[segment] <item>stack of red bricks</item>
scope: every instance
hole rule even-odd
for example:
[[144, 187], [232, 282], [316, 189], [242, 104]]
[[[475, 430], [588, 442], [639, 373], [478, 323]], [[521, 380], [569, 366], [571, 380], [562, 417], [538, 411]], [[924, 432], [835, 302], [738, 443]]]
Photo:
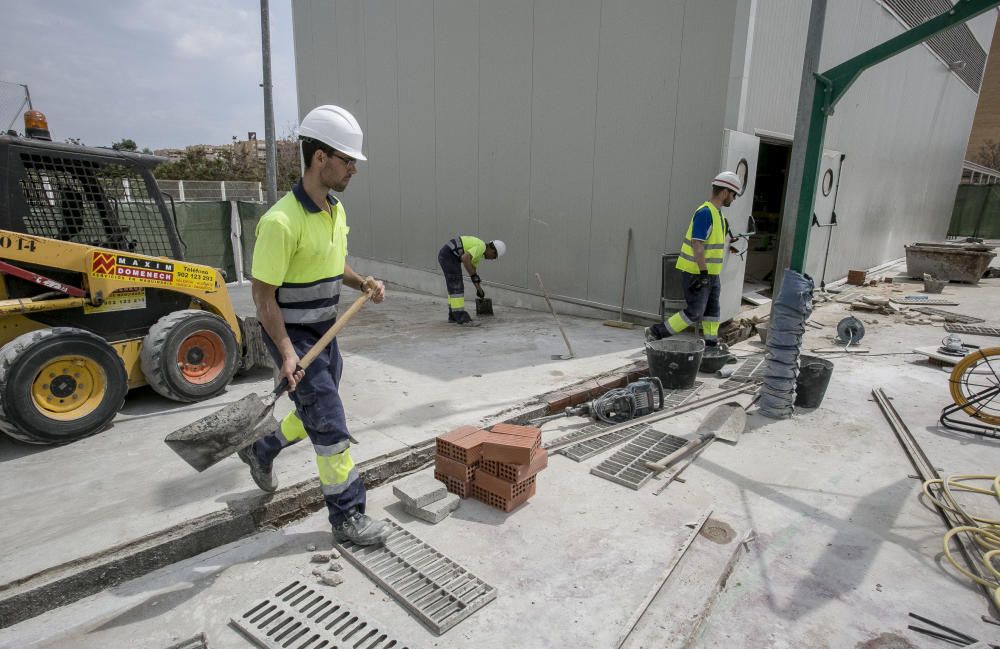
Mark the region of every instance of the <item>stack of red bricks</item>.
[[547, 467], [547, 452], [541, 448], [541, 433], [538, 428], [499, 423], [487, 431], [471, 426], [463, 426], [438, 437], [436, 441], [435, 478], [445, 483], [449, 491], [463, 498], [471, 496], [502, 511], [509, 512], [522, 504], [536, 493], [536, 474]]

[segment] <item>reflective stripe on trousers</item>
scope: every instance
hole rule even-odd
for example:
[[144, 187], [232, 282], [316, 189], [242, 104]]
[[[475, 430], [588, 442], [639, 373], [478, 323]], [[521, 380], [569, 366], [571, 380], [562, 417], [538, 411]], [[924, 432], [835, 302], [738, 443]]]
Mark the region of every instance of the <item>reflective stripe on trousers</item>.
[[681, 274], [682, 287], [686, 304], [684, 309], [672, 315], [665, 321], [664, 325], [671, 334], [676, 334], [701, 321], [706, 342], [712, 342], [717, 339], [721, 314], [720, 302], [721, 286], [720, 275], [708, 275], [709, 283], [706, 287], [701, 285], [701, 276], [683, 272]]
[[[283, 448], [309, 437], [313, 445], [322, 490], [327, 506], [331, 524], [336, 525], [354, 510], [364, 513], [366, 501], [365, 489], [350, 454], [346, 417], [338, 389], [343, 364], [336, 338], [308, 367], [304, 378], [290, 395], [297, 408], [285, 416], [277, 430], [255, 443], [254, 448], [259, 460], [266, 465], [270, 465]], [[289, 337], [298, 355], [303, 357], [320, 335], [308, 328], [286, 325]], [[265, 335], [265, 342], [276, 364], [280, 366], [280, 357], [270, 338]]]
[[465, 306], [464, 291], [464, 282], [462, 272], [462, 263], [452, 247], [454, 239], [441, 248], [438, 255], [438, 261], [444, 275], [447, 289], [449, 310], [453, 312], [458, 311], [464, 311]]

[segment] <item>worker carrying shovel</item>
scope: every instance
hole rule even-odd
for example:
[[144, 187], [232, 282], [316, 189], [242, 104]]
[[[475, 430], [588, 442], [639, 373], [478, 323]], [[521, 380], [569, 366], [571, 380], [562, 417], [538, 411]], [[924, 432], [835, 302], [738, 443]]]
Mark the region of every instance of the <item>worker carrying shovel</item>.
[[282, 420], [277, 430], [237, 452], [240, 458], [249, 465], [252, 478], [262, 490], [273, 492], [277, 486], [271, 466], [282, 449], [308, 437], [314, 446], [321, 486], [336, 540], [365, 545], [382, 543], [388, 526], [365, 515], [366, 490], [350, 454], [350, 436], [338, 388], [342, 370], [342, 359], [336, 338], [302, 371], [298, 362], [336, 321], [341, 285], [371, 292], [371, 302], [380, 303], [384, 298], [384, 283], [359, 276], [346, 262], [348, 229], [344, 207], [330, 192], [343, 192], [357, 170], [356, 161], [366, 159], [362, 152], [362, 130], [351, 113], [332, 104], [314, 108], [304, 118], [298, 130], [305, 169], [301, 182], [267, 211], [258, 224], [252, 266], [252, 294], [260, 321], [266, 333], [265, 342], [279, 369], [279, 379], [286, 380], [296, 409]]
[[674, 314], [664, 323], [658, 323], [645, 329], [645, 337], [647, 341], [657, 340], [677, 334], [700, 320], [707, 349], [717, 347], [721, 313], [720, 303], [721, 283], [720, 278], [727, 249], [735, 240], [730, 234], [728, 224], [721, 210], [725, 207], [729, 207], [742, 191], [742, 183], [737, 174], [724, 170], [713, 179], [711, 198], [697, 209], [687, 230], [676, 265], [677, 270], [682, 271], [682, 289], [686, 305], [684, 309]]
[[475, 286], [477, 297], [481, 300], [486, 297], [481, 285], [481, 279], [477, 272], [478, 265], [483, 259], [494, 260], [505, 254], [506, 248], [504, 241], [496, 240], [485, 242], [477, 237], [464, 235], [448, 241], [439, 251], [438, 260], [446, 281], [449, 310], [448, 321], [463, 326], [474, 326], [478, 325], [465, 310], [464, 285], [462, 270], [464, 266]]

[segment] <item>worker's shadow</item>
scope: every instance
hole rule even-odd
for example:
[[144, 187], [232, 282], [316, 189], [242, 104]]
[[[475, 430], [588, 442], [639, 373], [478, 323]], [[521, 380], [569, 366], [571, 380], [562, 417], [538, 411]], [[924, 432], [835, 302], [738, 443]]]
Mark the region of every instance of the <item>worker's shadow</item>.
[[[112, 589], [112, 594], [119, 597], [132, 597], [148, 591], [155, 591], [142, 601], [117, 614], [112, 618], [92, 630], [91, 633], [104, 631], [156, 618], [194, 598], [211, 586], [228, 571], [240, 565], [301, 554], [303, 564], [308, 565], [311, 553], [306, 547], [315, 546], [318, 552], [329, 552], [332, 546], [330, 532], [326, 530], [286, 534], [282, 541], [266, 553], [258, 554], [248, 551], [243, 559], [221, 567], [217, 571], [207, 575], [198, 557], [182, 562], [178, 571], [178, 565], [167, 567], [142, 578]], [[284, 580], [267, 587], [261, 587], [259, 591], [263, 597], [286, 584]], [[179, 587], [171, 589], [171, 584], [165, 583], [167, 574]], [[251, 599], [246, 599], [246, 608], [255, 602]]]

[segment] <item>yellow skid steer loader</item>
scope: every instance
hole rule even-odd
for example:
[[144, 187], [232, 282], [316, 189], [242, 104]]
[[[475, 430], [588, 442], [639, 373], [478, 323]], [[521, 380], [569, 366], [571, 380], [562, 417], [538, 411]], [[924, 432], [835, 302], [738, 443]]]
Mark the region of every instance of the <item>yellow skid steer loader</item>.
[[96, 433], [110, 426], [129, 389], [147, 385], [166, 398], [184, 402], [200, 401], [222, 393], [238, 371], [271, 364], [256, 320], [237, 317], [220, 270], [184, 261], [183, 242], [151, 171], [162, 159], [154, 156], [50, 142], [42, 114], [33, 111], [26, 115], [26, 136], [0, 135], [0, 430], [17, 439], [36, 444], [62, 444]]

